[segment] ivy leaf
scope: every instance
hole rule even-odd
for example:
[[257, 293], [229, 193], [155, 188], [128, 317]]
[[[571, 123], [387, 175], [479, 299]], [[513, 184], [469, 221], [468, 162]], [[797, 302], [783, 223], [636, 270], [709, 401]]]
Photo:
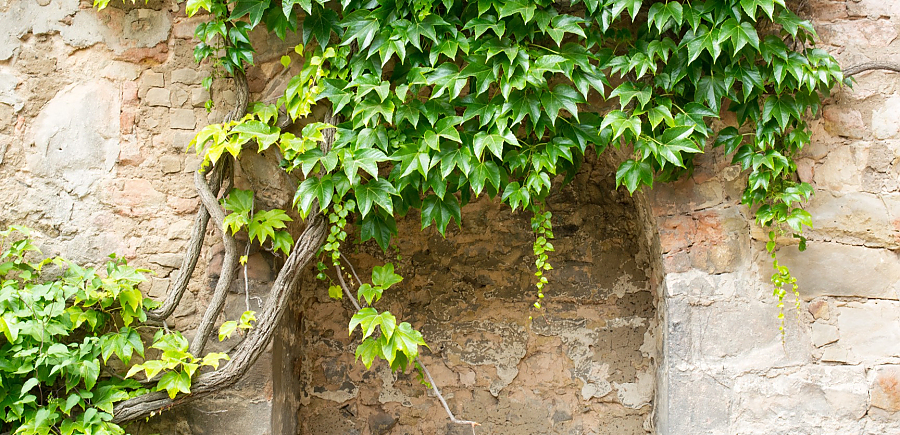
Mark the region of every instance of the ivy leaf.
[[736, 54], [748, 43], [758, 51], [760, 50], [760, 42], [759, 37], [755, 28], [752, 24], [745, 22], [738, 23], [734, 18], [730, 18], [722, 24], [719, 36], [719, 42], [721, 43], [729, 39], [732, 44]]
[[274, 209], [276, 210], [260, 211], [255, 213], [248, 226], [248, 230], [250, 241], [256, 240], [261, 244], [269, 239], [273, 239], [275, 235], [275, 229], [281, 229], [286, 227], [285, 223], [293, 220], [282, 210]]
[[551, 28], [547, 30], [547, 34], [556, 42], [557, 46], [560, 46], [565, 33], [569, 33], [580, 36], [583, 38], [586, 36], [582, 28], [578, 25], [585, 20], [571, 15], [557, 15], [552, 18], [550, 24]]
[[545, 113], [550, 117], [551, 123], [555, 125], [555, 121], [560, 110], [564, 108], [577, 120], [578, 118], [578, 109], [577, 104], [585, 102], [583, 96], [577, 91], [566, 85], [557, 85], [552, 92], [544, 92], [541, 98], [541, 103], [545, 110]]
[[339, 34], [342, 31], [339, 25], [340, 19], [337, 13], [329, 8], [325, 8], [316, 2], [312, 6], [312, 10], [303, 21], [303, 40], [304, 44], [309, 44], [314, 37], [320, 47], [328, 47], [330, 36], [332, 31]]
[[255, 28], [262, 19], [264, 13], [270, 4], [270, 0], [237, 0], [229, 18], [231, 21], [235, 21], [248, 14], [251, 28]]
[[[365, 300], [368, 305], [372, 305], [373, 301], [378, 301], [382, 296], [384, 288], [382, 288], [365, 283], [358, 288], [357, 299], [361, 301]], [[368, 337], [374, 330], [374, 327], [378, 325], [378, 317], [372, 322], [363, 322], [364, 338]]]
[[615, 88], [610, 94], [609, 98], [619, 97], [619, 101], [620, 107], [624, 110], [625, 108], [631, 100], [636, 98], [641, 103], [639, 107], [643, 108], [649, 101], [651, 97], [651, 91], [649, 87], [643, 86], [639, 88], [633, 83], [629, 81], [626, 81]]
[[423, 202], [421, 212], [422, 230], [434, 223], [443, 237], [445, 234], [446, 228], [451, 219], [455, 219], [458, 225], [461, 223], [460, 204], [454, 195], [447, 195], [442, 199], [435, 195], [429, 195]]
[[487, 148], [492, 154], [498, 158], [502, 158], [503, 145], [505, 144], [506, 140], [499, 134], [491, 134], [480, 132], [475, 135], [473, 144], [475, 157], [480, 160], [484, 149]]
[[320, 177], [310, 177], [303, 181], [298, 188], [294, 196], [293, 201], [294, 206], [298, 208], [302, 219], [306, 219], [312, 208], [313, 200], [318, 200], [319, 206], [319, 210], [326, 210], [331, 203], [334, 191], [334, 186], [330, 173]]
[[372, 213], [362, 219], [361, 230], [361, 240], [366, 241], [374, 238], [381, 248], [386, 251], [388, 249], [391, 237], [397, 233], [397, 227], [396, 222], [393, 216], [380, 213]]
[[653, 175], [652, 168], [649, 163], [642, 161], [638, 162], [632, 159], [629, 159], [622, 163], [616, 173], [616, 186], [624, 185], [632, 194], [643, 184], [652, 187], [653, 181]]
[[724, 153], [728, 155], [734, 152], [740, 145], [743, 139], [743, 135], [741, 135], [735, 127], [726, 127], [719, 132], [714, 144], [715, 147], [722, 146], [726, 147]]
[[762, 121], [774, 118], [783, 132], [785, 130], [792, 116], [798, 119], [800, 118], [799, 108], [794, 98], [789, 95], [783, 95], [781, 96], [771, 96], [767, 97], [763, 106]]
[[391, 263], [387, 263], [382, 266], [374, 266], [372, 274], [372, 282], [374, 286], [380, 287], [387, 289], [393, 285], [403, 281], [403, 277], [394, 273], [394, 265]]
[[393, 334], [390, 338], [389, 344], [394, 350], [398, 350], [404, 353], [409, 361], [415, 360], [418, 355], [418, 346], [426, 344], [420, 332], [413, 329], [411, 325], [407, 322], [403, 322], [396, 327]]
[[477, 197], [481, 193], [488, 182], [493, 186], [495, 190], [499, 190], [501, 179], [500, 169], [497, 164], [492, 161], [488, 160], [483, 162], [474, 162], [471, 166], [471, 170], [468, 175], [468, 180]]
[[174, 371], [164, 374], [157, 384], [156, 391], [166, 391], [170, 398], [170, 399], [174, 399], [179, 392], [186, 394], [190, 394], [191, 380], [189, 374], [185, 371]]
[[355, 352], [355, 360], [362, 360], [367, 370], [371, 368], [373, 362], [376, 357], [381, 356], [381, 347], [378, 341], [374, 339], [369, 338], [362, 341], [362, 342], [357, 348]]
[[220, 327], [218, 333], [218, 340], [223, 341], [226, 339], [230, 338], [237, 329], [237, 321], [225, 321]]
[[397, 195], [396, 188], [390, 183], [383, 179], [378, 179], [355, 187], [354, 190], [361, 217], [366, 217], [372, 209], [373, 204], [377, 204], [389, 214], [393, 214], [393, 202], [390, 196]]
[[342, 288], [339, 286], [335, 285], [331, 285], [328, 290], [329, 297], [336, 300], [341, 300], [343, 296]]
[[275, 232], [272, 238], [272, 246], [273, 252], [281, 251], [285, 256], [289, 255], [294, 242], [289, 232], [282, 230]]
[[[503, 2], [501, 6], [497, 10], [500, 18], [502, 18], [513, 15], [518, 14], [521, 16], [526, 25], [533, 17], [535, 12], [536, 6], [533, 2], [524, 2], [517, 0], [508, 0]], [[498, 3], [494, 3], [496, 9]]]

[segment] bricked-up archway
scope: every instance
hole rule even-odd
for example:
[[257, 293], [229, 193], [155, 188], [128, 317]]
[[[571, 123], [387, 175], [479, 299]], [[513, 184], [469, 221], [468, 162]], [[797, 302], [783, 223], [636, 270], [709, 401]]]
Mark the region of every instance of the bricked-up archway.
[[[652, 282], [654, 268], [643, 218], [633, 197], [614, 189], [612, 166], [589, 159], [573, 182], [552, 195], [548, 208], [554, 213], [555, 253], [550, 259], [554, 266], [543, 315], [529, 308], [537, 294], [533, 288], [530, 215], [522, 212], [511, 214], [508, 207], [483, 198], [463, 209], [463, 228], [452, 227], [445, 240], [431, 228], [421, 233], [418, 216], [410, 216], [400, 224], [399, 249], [385, 254], [373, 243], [345, 249], [362, 275], [382, 261], [393, 261], [406, 279], [377, 305], [420, 328], [434, 351], [422, 357], [458, 417], [482, 422], [478, 433], [507, 434], [565, 433], [591, 434], [650, 434], [656, 381], [657, 328], [656, 295]], [[275, 432], [314, 434], [382, 433], [469, 433], [468, 427], [451, 425], [436, 399], [420, 385], [415, 374], [392, 375], [381, 362], [368, 371], [352, 357], [358, 337], [347, 338], [348, 305], [328, 299], [326, 285], [310, 277], [301, 284], [303, 296], [283, 330], [282, 343], [277, 346], [276, 389]]]

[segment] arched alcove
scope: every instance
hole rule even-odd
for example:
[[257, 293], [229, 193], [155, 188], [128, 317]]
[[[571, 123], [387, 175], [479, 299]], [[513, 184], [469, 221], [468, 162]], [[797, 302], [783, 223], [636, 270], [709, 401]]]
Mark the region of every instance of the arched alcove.
[[[421, 330], [433, 351], [423, 351], [423, 359], [457, 417], [479, 421], [478, 433], [507, 434], [559, 433], [588, 434], [641, 434], [653, 432], [658, 338], [656, 255], [651, 255], [655, 233], [648, 236], [643, 199], [615, 189], [613, 164], [590, 157], [572, 182], [552, 194], [548, 205], [553, 214], [556, 252], [551, 256], [552, 270], [542, 312], [530, 308], [535, 299], [530, 213], [510, 213], [509, 207], [483, 197], [463, 209], [463, 227], [452, 226], [444, 239], [432, 228], [421, 232], [419, 215], [411, 215], [399, 223], [400, 235], [395, 247], [385, 254], [372, 242], [343, 248], [361, 275], [366, 277], [374, 266], [390, 260], [405, 280], [387, 292], [376, 308], [389, 311]], [[333, 434], [367, 433], [414, 434], [471, 434], [470, 428], [451, 424], [439, 403], [420, 383], [415, 371], [393, 375], [381, 361], [367, 371], [353, 356], [359, 333], [346, 337], [350, 303], [329, 300], [326, 283], [316, 282], [311, 273], [302, 283], [302, 295], [284, 325], [276, 347], [274, 433]]]

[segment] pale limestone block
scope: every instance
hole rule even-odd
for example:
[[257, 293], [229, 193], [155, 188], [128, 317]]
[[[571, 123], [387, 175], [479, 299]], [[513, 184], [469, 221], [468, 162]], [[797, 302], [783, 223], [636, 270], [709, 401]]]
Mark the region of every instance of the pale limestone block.
[[170, 109], [169, 116], [170, 123], [169, 126], [174, 129], [191, 130], [195, 129], [196, 125], [196, 118], [192, 109]]
[[877, 363], [894, 359], [900, 358], [900, 301], [871, 300], [864, 302], [852, 302], [837, 308], [838, 318], [838, 325], [841, 335], [840, 344], [848, 349], [856, 358], [865, 363]]
[[170, 90], [163, 88], [150, 88], [147, 92], [144, 100], [148, 106], [155, 106], [170, 107]]
[[802, 297], [807, 301], [821, 296], [869, 297], [898, 300], [898, 289], [900, 289], [900, 258], [897, 253], [887, 250], [823, 242], [808, 242], [806, 251], [800, 252], [793, 246], [781, 248], [778, 252], [781, 263], [789, 267], [793, 276], [797, 278]]
[[845, 243], [893, 249], [900, 247], [900, 231], [893, 223], [884, 201], [877, 195], [860, 192], [850, 192], [843, 194], [835, 192], [822, 191], [816, 193], [812, 198], [807, 209], [812, 215], [814, 226], [811, 234], [817, 235], [821, 239], [827, 238]]
[[817, 347], [821, 347], [838, 341], [839, 337], [838, 328], [834, 326], [820, 322], [813, 322], [811, 329], [811, 336], [813, 344]]
[[873, 111], [871, 124], [873, 133], [877, 139], [894, 139], [900, 137], [900, 117], [897, 116], [900, 111], [900, 96], [892, 96], [885, 101], [884, 104], [880, 105]]

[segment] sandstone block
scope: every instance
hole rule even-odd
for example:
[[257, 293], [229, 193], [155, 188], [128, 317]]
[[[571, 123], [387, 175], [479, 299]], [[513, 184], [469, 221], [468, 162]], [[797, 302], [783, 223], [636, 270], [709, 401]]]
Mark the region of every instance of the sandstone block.
[[167, 89], [158, 87], [154, 87], [149, 89], [144, 97], [144, 101], [150, 106], [155, 106], [170, 107], [170, 91]]
[[900, 108], [900, 96], [892, 96], [885, 101], [884, 104], [880, 105], [873, 111], [871, 124], [873, 133], [877, 139], [891, 139], [900, 137], [900, 119], [896, 116]]
[[164, 76], [163, 74], [147, 70], [142, 74], [141, 81], [142, 85], [148, 88], [152, 87], [156, 87], [161, 88], [165, 86]]
[[157, 253], [159, 254], [154, 254], [149, 257], [149, 262], [162, 266], [170, 268], [177, 268], [181, 265], [183, 256], [181, 254], [173, 253]]
[[154, 189], [152, 185], [148, 180], [142, 179], [129, 179], [124, 182], [122, 190], [115, 191], [112, 196], [113, 203], [122, 211], [130, 215], [142, 215], [150, 212], [158, 208], [165, 203], [166, 197], [164, 194]]
[[827, 106], [823, 114], [825, 122], [823, 126], [829, 133], [839, 136], [860, 139], [865, 135], [867, 129], [859, 110], [850, 107], [836, 106]]
[[835, 342], [839, 340], [838, 327], [820, 322], [816, 322], [812, 324], [811, 333], [812, 343], [817, 347], [821, 347]]
[[118, 87], [103, 79], [74, 84], [63, 89], [46, 104], [31, 125], [33, 147], [25, 146], [27, 167], [36, 175], [60, 180], [64, 189], [78, 196], [86, 195], [93, 183], [110, 172], [120, 152], [120, 121], [121, 105], [119, 99], [120, 93]]
[[180, 83], [184, 84], [193, 85], [200, 84], [200, 79], [199, 74], [196, 70], [188, 68], [184, 68], [182, 69], [178, 69], [171, 72], [171, 81], [174, 83]]
[[176, 129], [191, 130], [195, 129], [196, 125], [196, 119], [193, 110], [189, 109], [171, 109], [169, 113], [170, 128]]
[[189, 96], [188, 92], [183, 88], [179, 86], [174, 88], [171, 93], [171, 101], [172, 107], [183, 107], [188, 100]]
[[171, 280], [164, 278], [157, 278], [155, 277], [151, 279], [152, 282], [149, 290], [147, 296], [156, 300], [161, 301], [165, 299]]
[[891, 412], [895, 412], [900, 411], [900, 366], [896, 365], [885, 365], [874, 368], [874, 379], [870, 388], [871, 406]]
[[877, 195], [860, 192], [850, 192], [845, 194], [823, 191], [815, 193], [807, 209], [813, 215], [814, 224], [813, 233], [821, 238], [828, 238], [850, 244], [855, 244], [893, 249], [900, 247], [900, 231], [893, 225], [891, 217], [883, 200]]
[[182, 159], [179, 157], [171, 155], [165, 155], [159, 158], [159, 164], [160, 170], [165, 174], [179, 173], [182, 169]]
[[191, 102], [193, 107], [204, 107], [206, 102], [210, 99], [210, 95], [208, 91], [201, 87], [199, 88], [191, 88]]
[[806, 366], [783, 373], [749, 374], [738, 377], [734, 382], [733, 393], [736, 398], [731, 410], [735, 420], [731, 422], [732, 427], [741, 429], [739, 433], [752, 434], [775, 433], [791, 434], [808, 433], [860, 433], [855, 422], [866, 414], [868, 395], [865, 368], [857, 366]]
[[819, 299], [811, 302], [808, 306], [808, 311], [812, 314], [814, 319], [830, 320], [830, 307], [827, 301], [823, 299]]
[[779, 250], [779, 254], [782, 264], [787, 265], [798, 282], [802, 297], [807, 300], [822, 296], [869, 297], [874, 298], [897, 299], [900, 288], [900, 257], [895, 253], [888, 250], [821, 242], [809, 242], [805, 252], [799, 252], [796, 247], [786, 247]]
[[841, 335], [840, 344], [851, 352], [853, 356], [865, 363], [876, 363], [900, 357], [900, 322], [898, 322], [898, 313], [900, 313], [900, 302], [881, 300], [862, 302], [851, 302], [837, 309], [838, 319], [838, 325]]

